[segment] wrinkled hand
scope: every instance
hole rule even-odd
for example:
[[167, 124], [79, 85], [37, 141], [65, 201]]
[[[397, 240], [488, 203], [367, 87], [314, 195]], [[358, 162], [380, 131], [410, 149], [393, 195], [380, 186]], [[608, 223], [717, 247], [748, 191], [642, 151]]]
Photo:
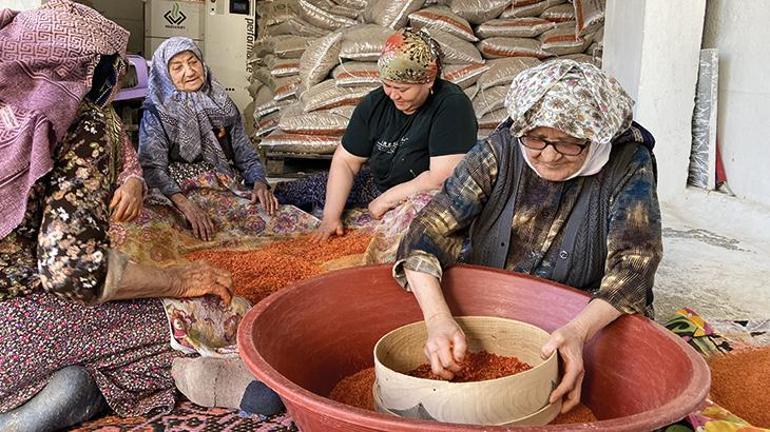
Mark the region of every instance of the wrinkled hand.
[[214, 295], [219, 297], [225, 305], [229, 305], [232, 299], [232, 278], [230, 272], [213, 266], [205, 262], [196, 262], [187, 264], [175, 266], [170, 268], [172, 275], [172, 290], [175, 296], [179, 298], [196, 297], [207, 295]]
[[379, 219], [388, 211], [394, 206], [386, 196], [386, 194], [382, 194], [376, 198], [369, 203], [368, 208], [371, 215], [374, 219]]
[[315, 243], [319, 243], [327, 240], [330, 236], [334, 235], [341, 236], [344, 234], [344, 227], [342, 222], [339, 218], [332, 220], [328, 220], [324, 218], [318, 228], [314, 232], [311, 237], [311, 241]]
[[583, 348], [586, 333], [568, 323], [551, 334], [549, 339], [542, 348], [541, 357], [546, 360], [556, 349], [563, 362], [564, 372], [561, 382], [551, 394], [548, 403], [553, 403], [566, 395], [562, 403], [561, 413], [566, 413], [580, 402], [582, 382], [584, 378]]
[[111, 213], [111, 219], [116, 222], [129, 222], [135, 219], [141, 211], [143, 202], [143, 184], [141, 180], [132, 177], [126, 180], [115, 192], [109, 206]]
[[278, 201], [266, 183], [257, 181], [254, 185], [251, 201], [253, 203], [259, 202], [269, 215], [273, 215], [276, 211], [278, 207]]
[[462, 330], [450, 314], [439, 314], [428, 318], [426, 322], [428, 337], [424, 349], [426, 357], [430, 361], [432, 372], [436, 375], [448, 380], [452, 379], [455, 373], [461, 371], [461, 363], [465, 355], [467, 347], [465, 336]]
[[190, 224], [193, 235], [197, 238], [205, 241], [209, 241], [213, 239], [215, 232], [215, 227], [213, 222], [211, 219], [203, 210], [190, 200], [184, 199], [183, 201], [177, 204], [177, 206]]

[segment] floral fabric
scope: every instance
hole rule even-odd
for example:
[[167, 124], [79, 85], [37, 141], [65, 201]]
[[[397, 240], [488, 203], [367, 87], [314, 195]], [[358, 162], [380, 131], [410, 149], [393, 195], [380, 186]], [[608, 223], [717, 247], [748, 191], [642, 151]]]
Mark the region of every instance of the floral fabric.
[[388, 38], [378, 61], [378, 66], [381, 79], [413, 84], [422, 84], [432, 82], [437, 76], [439, 71], [441, 59], [438, 44], [422, 31], [415, 32], [407, 28], [398, 31]]
[[385, 213], [380, 221], [377, 221], [373, 228], [373, 237], [365, 253], [365, 264], [379, 264], [395, 262], [398, 246], [403, 236], [407, 231], [410, 223], [439, 191], [435, 190], [430, 192], [422, 192], [409, 197], [400, 205]]
[[[520, 137], [530, 130], [539, 127], [547, 127], [559, 130], [574, 138], [589, 140], [590, 144], [586, 160], [582, 168], [566, 179], [596, 174], [608, 162], [611, 150], [611, 141], [632, 126], [633, 102], [617, 81], [592, 64], [578, 62], [567, 59], [558, 59], [524, 70], [515, 77], [505, 100], [505, 106], [512, 121], [511, 132], [513, 136]], [[524, 151], [525, 160], [532, 169], [536, 170]]]

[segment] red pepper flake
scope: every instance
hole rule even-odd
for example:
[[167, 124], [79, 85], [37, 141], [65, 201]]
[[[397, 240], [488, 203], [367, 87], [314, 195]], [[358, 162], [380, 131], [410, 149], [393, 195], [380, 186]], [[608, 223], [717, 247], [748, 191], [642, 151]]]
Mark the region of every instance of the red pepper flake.
[[768, 371], [770, 371], [770, 346], [759, 349], [751, 349], [735, 351], [725, 355], [716, 355], [711, 357], [708, 362], [711, 369], [711, 398], [713, 402], [745, 420], [755, 427], [770, 427], [770, 393], [767, 388], [768, 380]]
[[[468, 382], [488, 380], [513, 375], [533, 368], [528, 364], [521, 361], [515, 356], [501, 356], [485, 351], [481, 351], [476, 353], [468, 352], [462, 362], [462, 368], [454, 377], [450, 382]], [[431, 368], [429, 364], [424, 364], [409, 372], [408, 375], [416, 377], [438, 380], [443, 380], [431, 372]]]
[[334, 259], [365, 252], [371, 238], [369, 234], [363, 231], [349, 231], [346, 235], [332, 238], [320, 244], [312, 243], [308, 235], [272, 243], [258, 250], [250, 251], [234, 251], [217, 249], [198, 251], [187, 254], [186, 257], [192, 261], [204, 260], [214, 265], [230, 271], [232, 275], [234, 292], [255, 303], [293, 282], [312, 277], [324, 272], [323, 264]]
[[598, 420], [590, 409], [586, 406], [582, 404], [579, 404], [565, 414], [560, 414], [549, 424], [556, 425], [567, 424], [588, 423], [598, 421]]
[[331, 392], [329, 398], [338, 402], [359, 408], [368, 410], [375, 411], [372, 390], [375, 380], [375, 369], [372, 367], [360, 371], [352, 375], [346, 377], [337, 383]]

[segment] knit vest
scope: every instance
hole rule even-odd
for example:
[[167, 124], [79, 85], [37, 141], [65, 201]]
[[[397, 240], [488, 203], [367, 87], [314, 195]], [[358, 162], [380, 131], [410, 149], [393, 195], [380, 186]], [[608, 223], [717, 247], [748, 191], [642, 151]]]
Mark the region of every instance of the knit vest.
[[[567, 181], [579, 183], [579, 195], [551, 249], [558, 248], [557, 257], [552, 274], [548, 279], [581, 289], [590, 290], [598, 288], [604, 273], [607, 250], [608, 223], [612, 199], [619, 191], [620, 183], [629, 169], [629, 164], [639, 145], [643, 145], [651, 151], [654, 144], [653, 135], [634, 122], [631, 128], [613, 141], [611, 154], [608, 163], [596, 175], [579, 177]], [[470, 248], [466, 261], [475, 264], [498, 268], [505, 268], [509, 251], [513, 218], [519, 189], [525, 170], [529, 170], [520, 147], [509, 131], [511, 120], [507, 119], [487, 138], [498, 160], [498, 172], [495, 184], [481, 213], [470, 229]]]

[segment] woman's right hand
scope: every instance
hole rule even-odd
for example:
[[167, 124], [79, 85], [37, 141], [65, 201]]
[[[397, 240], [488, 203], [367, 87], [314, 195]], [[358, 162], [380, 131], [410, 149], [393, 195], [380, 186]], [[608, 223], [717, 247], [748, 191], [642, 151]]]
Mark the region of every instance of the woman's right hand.
[[450, 380], [454, 377], [454, 374], [460, 371], [462, 367], [461, 363], [466, 353], [467, 348], [466, 339], [463, 331], [450, 314], [441, 313], [430, 317], [426, 319], [426, 323], [428, 336], [424, 349], [426, 358], [430, 360], [431, 368], [433, 373], [445, 379]]
[[209, 241], [213, 239], [215, 232], [215, 226], [209, 215], [193, 202], [188, 199], [182, 194], [175, 194], [171, 199], [177, 207], [184, 215], [186, 219], [190, 224], [193, 235], [197, 238], [205, 241]]
[[332, 219], [323, 218], [319, 226], [311, 236], [311, 241], [315, 243], [319, 243], [326, 240], [333, 235], [342, 236], [344, 233], [344, 226], [340, 218]]
[[172, 275], [171, 285], [172, 285], [173, 296], [178, 298], [197, 297], [208, 295], [214, 295], [219, 297], [225, 305], [229, 305], [233, 297], [232, 277], [229, 271], [215, 267], [208, 263], [204, 262], [195, 262], [176, 266], [170, 268]]

